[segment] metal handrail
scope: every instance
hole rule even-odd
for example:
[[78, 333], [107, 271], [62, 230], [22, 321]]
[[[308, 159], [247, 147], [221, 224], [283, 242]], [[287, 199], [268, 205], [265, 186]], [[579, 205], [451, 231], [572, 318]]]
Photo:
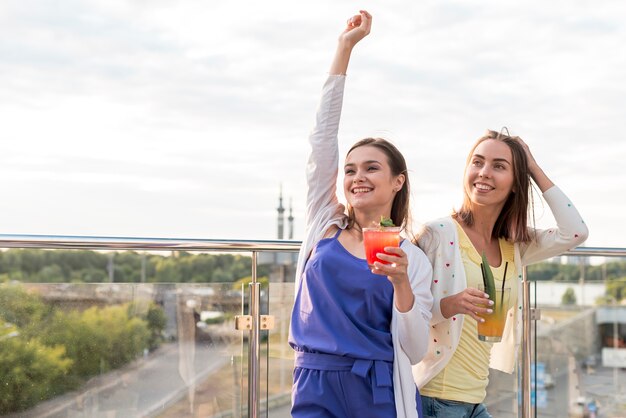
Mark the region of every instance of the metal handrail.
[[[109, 250], [122, 250], [207, 251], [283, 251], [294, 252], [299, 251], [302, 241], [294, 240], [248, 240], [226, 239], [174, 238], [107, 237], [93, 236], [47, 235], [36, 235], [0, 234], [0, 248], [28, 248], [51, 249], [86, 249]], [[596, 247], [578, 247], [561, 254], [567, 256], [598, 256], [611, 257], [618, 256], [626, 257], [626, 248]]]
[[120, 250], [173, 251], [281, 251], [292, 252], [299, 251], [302, 241], [284, 240], [233, 240], [174, 238], [152, 238], [118, 237], [70, 236], [40, 235], [22, 235], [0, 234], [0, 248], [62, 249]]
[[[293, 240], [247, 240], [225, 239], [173, 238], [106, 237], [94, 236], [48, 235], [30, 235], [0, 234], [0, 248], [60, 249], [111, 250], [175, 251], [209, 251], [242, 252], [262, 251], [275, 252], [296, 252], [300, 250], [301, 241]], [[596, 247], [579, 247], [560, 254], [567, 256], [626, 257], [626, 248]]]
[[[197, 251], [252, 252], [254, 262], [252, 267], [251, 302], [257, 302], [258, 286], [256, 274], [256, 253], [262, 251], [299, 252], [301, 241], [285, 240], [226, 240], [204, 239], [152, 238], [70, 236], [36, 235], [20, 235], [0, 234], [0, 248], [63, 249], [120, 250], [169, 251]], [[530, 357], [530, 300], [529, 281], [523, 268], [523, 302], [522, 369], [522, 397], [521, 414], [523, 418], [530, 418], [532, 414], [531, 406]], [[252, 303], [249, 307], [253, 325], [250, 331], [249, 358], [249, 396], [248, 417], [257, 418], [259, 411], [259, 399], [258, 395], [259, 383], [259, 329], [260, 311], [256, 303]], [[626, 248], [590, 247], [579, 247], [566, 252], [561, 255], [572, 256], [626, 257]]]
[[579, 247], [560, 254], [566, 256], [589, 256], [612, 257], [626, 257], [626, 248], [597, 247]]

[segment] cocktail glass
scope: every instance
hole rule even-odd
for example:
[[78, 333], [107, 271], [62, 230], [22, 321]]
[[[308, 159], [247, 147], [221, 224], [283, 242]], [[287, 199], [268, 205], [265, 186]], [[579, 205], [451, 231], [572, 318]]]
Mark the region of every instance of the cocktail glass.
[[378, 253], [382, 253], [389, 254], [384, 251], [384, 247], [399, 247], [401, 227], [375, 227], [371, 228], [363, 228], [363, 238], [367, 262], [371, 268], [376, 260], [384, 264], [389, 264], [389, 262], [380, 259], [375, 255]]
[[[484, 319], [484, 322], [478, 322], [477, 328], [478, 338], [479, 340], [487, 342], [500, 342], [501, 340], [507, 317], [507, 313], [509, 309], [510, 287], [500, 288], [496, 281], [496, 291], [494, 304], [489, 307], [494, 311], [490, 314], [479, 315]], [[484, 285], [480, 285], [479, 289], [486, 293], [485, 290]]]

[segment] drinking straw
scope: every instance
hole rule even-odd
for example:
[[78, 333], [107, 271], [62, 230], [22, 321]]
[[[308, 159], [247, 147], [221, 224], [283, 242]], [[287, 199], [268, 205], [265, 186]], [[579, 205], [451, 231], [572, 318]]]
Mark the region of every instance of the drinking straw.
[[486, 279], [485, 274], [484, 267], [483, 263], [480, 263], [481, 271], [482, 278], [484, 287], [486, 290]]
[[501, 292], [501, 299], [500, 306], [502, 306], [503, 302], [505, 285], [506, 275], [508, 266], [508, 262], [505, 262], [505, 266], [502, 283]]
[[485, 292], [489, 294], [489, 298], [496, 304], [496, 291], [493, 274], [487, 260], [484, 251], [482, 257], [481, 269], [483, 274], [483, 281], [485, 288]]

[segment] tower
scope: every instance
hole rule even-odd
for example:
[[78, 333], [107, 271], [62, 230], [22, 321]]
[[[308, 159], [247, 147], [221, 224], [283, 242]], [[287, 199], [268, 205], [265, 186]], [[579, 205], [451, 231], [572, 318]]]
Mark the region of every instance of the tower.
[[292, 198], [290, 198], [290, 203], [288, 220], [289, 224], [289, 237], [288, 235], [289, 240], [293, 240], [294, 232], [294, 224], [293, 209]]
[[282, 183], [280, 187], [279, 201], [279, 205], [277, 209], [278, 218], [277, 221], [278, 231], [277, 238], [279, 239], [283, 239], [284, 237], [284, 214], [285, 210], [283, 206], [282, 187]]

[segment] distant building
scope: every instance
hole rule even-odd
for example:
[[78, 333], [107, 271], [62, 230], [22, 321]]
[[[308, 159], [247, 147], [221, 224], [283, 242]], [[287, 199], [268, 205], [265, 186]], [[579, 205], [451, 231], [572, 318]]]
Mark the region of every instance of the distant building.
[[279, 205], [277, 209], [277, 228], [278, 226], [277, 237], [279, 239], [284, 239], [284, 214], [285, 210], [283, 206], [282, 188], [281, 184], [279, 195]]
[[[295, 278], [295, 272], [298, 254], [294, 252], [259, 252], [258, 263], [261, 265], [267, 265], [271, 266], [269, 278], [269, 282], [293, 282]], [[285, 238], [285, 209], [283, 205], [282, 185], [279, 192], [279, 200], [277, 209], [277, 239], [281, 240]], [[294, 218], [293, 213], [292, 200], [290, 199], [289, 215], [287, 219], [288, 223], [288, 239], [292, 240], [294, 235]]]

